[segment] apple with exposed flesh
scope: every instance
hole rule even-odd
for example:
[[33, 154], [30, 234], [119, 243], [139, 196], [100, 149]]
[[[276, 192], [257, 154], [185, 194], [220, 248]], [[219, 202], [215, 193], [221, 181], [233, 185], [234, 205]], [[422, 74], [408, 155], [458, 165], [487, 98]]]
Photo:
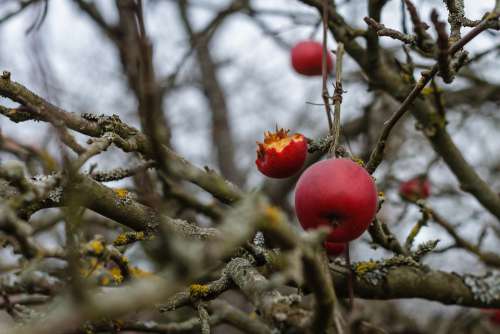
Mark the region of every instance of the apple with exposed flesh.
[[289, 135], [289, 130], [281, 129], [277, 129], [275, 132], [266, 131], [264, 135], [264, 142], [257, 142], [257, 158], [255, 162], [259, 171], [265, 175], [272, 178], [284, 178], [289, 177], [297, 173], [303, 166], [307, 156], [307, 140], [303, 135], [298, 133]]

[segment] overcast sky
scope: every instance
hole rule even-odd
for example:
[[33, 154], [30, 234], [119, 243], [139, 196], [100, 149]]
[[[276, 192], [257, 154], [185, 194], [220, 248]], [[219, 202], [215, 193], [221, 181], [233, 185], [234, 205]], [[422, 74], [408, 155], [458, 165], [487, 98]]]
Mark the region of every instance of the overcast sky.
[[[26, 35], [26, 30], [36, 19], [38, 9], [29, 10], [0, 26], [0, 70], [11, 70], [13, 79], [21, 83], [69, 111], [111, 114], [116, 113], [129, 122], [136, 125], [134, 101], [127, 89], [114, 48], [85, 16], [68, 0], [51, 0], [47, 18], [39, 30]], [[291, 71], [288, 51], [278, 46], [272, 38], [266, 35], [245, 15], [236, 15], [227, 21], [217, 34], [211, 49], [215, 58], [227, 64], [220, 74], [227, 92], [232, 121], [238, 141], [238, 160], [241, 166], [251, 170], [249, 185], [256, 186], [263, 181], [263, 177], [254, 171], [254, 142], [262, 138], [262, 132], [278, 124], [314, 137], [327, 129], [323, 109], [305, 102], [320, 102], [320, 78], [303, 78]], [[173, 146], [189, 159], [201, 165], [211, 165], [213, 160], [210, 140], [209, 121], [205, 100], [198, 90], [190, 88], [176, 91], [165, 102], [166, 110], [174, 129]], [[175, 69], [185, 54], [188, 43], [178, 19], [175, 5], [168, 1], [159, 5], [146, 7], [147, 30], [155, 46], [155, 61], [159, 76], [165, 76]], [[486, 166], [499, 157], [498, 127], [496, 123], [470, 118], [460, 130], [453, 131], [455, 139], [469, 161], [481, 161]], [[21, 142], [41, 145], [47, 138], [46, 125], [41, 123], [15, 124], [1, 116], [0, 125], [3, 134], [16, 138]], [[416, 156], [416, 152], [431, 153], [430, 146], [418, 135], [412, 122], [407, 125], [411, 137], [406, 145], [412, 148], [409, 157], [398, 171], [400, 179], [409, 176], [427, 163], [429, 157]], [[342, 110], [343, 122], [358, 116], [371, 97], [365, 86], [346, 80]], [[491, 221], [491, 216], [473, 199], [464, 196], [463, 203], [443, 199], [432, 203], [446, 213], [452, 212], [456, 220], [469, 219], [474, 208], [481, 212], [477, 219]], [[311, 36], [313, 30], [310, 25], [298, 25], [280, 17], [266, 17], [266, 22], [279, 33], [279, 37], [291, 44]], [[461, 261], [449, 261], [440, 257], [428, 259], [429, 263], [450, 270], [468, 271], [477, 264], [476, 258], [456, 252]], [[258, 8], [287, 9], [311, 14], [314, 23], [317, 12], [292, 0], [255, 0]], [[350, 23], [365, 28], [361, 18], [366, 15], [365, 1], [354, 1], [340, 9]], [[389, 27], [400, 28], [400, 1], [391, 0], [383, 11], [382, 22]], [[493, 6], [494, 0], [466, 0], [466, 15], [472, 19], [478, 19]], [[454, 176], [441, 164], [430, 177], [436, 184], [457, 186]], [[498, 63], [492, 69], [493, 59], [484, 60], [478, 68], [485, 78], [500, 82]], [[199, 29], [212, 18], [213, 11], [202, 7], [189, 13]], [[468, 45], [467, 49], [477, 52], [492, 46], [492, 36], [481, 36]], [[435, 6], [442, 9], [442, 1], [415, 1], [423, 18], [428, 18], [430, 10]], [[35, 44], [46, 51], [45, 73], [39, 73], [35, 63], [37, 59], [33, 53]], [[104, 160], [110, 164], [107, 168], [123, 164], [124, 154], [112, 149]], [[418, 242], [438, 237], [448, 242], [437, 228], [429, 227], [419, 235]], [[109, 21], [116, 18], [112, 0], [99, 1]], [[195, 76], [195, 66], [190, 59], [183, 68], [181, 80]], [[222, 7], [229, 1], [211, 0], [191, 2]], [[357, 67], [347, 57], [344, 69], [345, 73], [356, 71]], [[0, 0], [0, 18], [12, 8]], [[404, 235], [412, 227], [410, 223], [394, 227]], [[477, 234], [480, 228], [472, 226], [465, 231], [468, 236]], [[412, 223], [419, 217], [416, 209], [406, 218]], [[397, 47], [401, 44], [383, 37], [383, 43]], [[460, 120], [451, 118], [450, 129], [454, 129]], [[53, 139], [50, 148], [53, 153], [59, 149]], [[299, 112], [306, 110], [307, 117], [298, 117]], [[0, 104], [10, 105], [5, 99], [0, 98]], [[490, 247], [494, 247], [495, 239], [489, 238]], [[389, 198], [397, 199], [395, 192], [388, 194]], [[320, 31], [316, 31], [314, 38], [320, 40]], [[487, 178], [487, 169], [478, 169]], [[361, 252], [375, 257], [376, 252]], [[330, 38], [329, 47], [334, 48], [334, 43]], [[457, 80], [456, 88], [462, 84]]]

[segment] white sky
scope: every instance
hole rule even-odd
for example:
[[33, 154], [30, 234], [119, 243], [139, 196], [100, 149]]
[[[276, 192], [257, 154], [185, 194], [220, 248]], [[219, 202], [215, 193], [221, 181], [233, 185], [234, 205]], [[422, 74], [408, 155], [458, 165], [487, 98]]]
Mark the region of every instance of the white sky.
[[[13, 79], [23, 84], [68, 110], [77, 112], [118, 113], [124, 119], [137, 125], [134, 117], [134, 101], [127, 89], [117, 58], [116, 52], [89, 20], [79, 12], [69, 0], [51, 0], [48, 17], [39, 31], [26, 36], [25, 32], [36, 16], [36, 10], [29, 10], [0, 27], [0, 70], [11, 70]], [[231, 61], [220, 74], [227, 91], [232, 123], [239, 143], [238, 160], [242, 167], [253, 170], [254, 142], [260, 139], [263, 131], [274, 127], [277, 121], [282, 127], [293, 127], [295, 131], [302, 131], [313, 137], [326, 128], [322, 107], [307, 105], [306, 101], [320, 102], [321, 80], [300, 77], [290, 70], [288, 53], [279, 47], [244, 15], [236, 15], [227, 22], [218, 34], [211, 48], [216, 59]], [[167, 114], [174, 128], [174, 147], [187, 158], [201, 165], [212, 165], [209, 125], [206, 103], [201, 93], [193, 89], [183, 89], [171, 95], [166, 104]], [[179, 23], [175, 6], [168, 2], [146, 12], [147, 29], [155, 45], [155, 60], [159, 76], [167, 75], [176, 67], [187, 46], [187, 40]], [[498, 124], [471, 117], [458, 132], [453, 131], [455, 141], [464, 151], [467, 159], [488, 166], [499, 158]], [[410, 157], [397, 172], [399, 178], [411, 176], [424, 167], [430, 156], [418, 157], [417, 152], [431, 152], [430, 147], [415, 130], [413, 121], [406, 125], [410, 137], [407, 143]], [[433, 201], [433, 205], [456, 221], [469, 221], [474, 208], [480, 212], [478, 221], [493, 221], [475, 200], [466, 195], [461, 203], [444, 199]], [[46, 135], [44, 123], [14, 124], [2, 116], [0, 123], [1, 132], [22, 142], [38, 145]], [[346, 81], [342, 113], [343, 121], [355, 118], [370, 98], [364, 87]], [[51, 83], [50, 95], [34, 74], [30, 39], [40, 38], [49, 58]], [[280, 32], [279, 36], [291, 44], [311, 35], [311, 27], [291, 25], [287, 19], [274, 18], [265, 20], [274, 29]], [[428, 260], [433, 266], [449, 270], [470, 270], [478, 262], [472, 256], [455, 253], [460, 262], [441, 256]], [[315, 11], [292, 0], [256, 0], [259, 8], [280, 8], [315, 13]], [[353, 1], [351, 6], [340, 9], [347, 20], [365, 28], [361, 18], [366, 15], [365, 1]], [[494, 0], [466, 0], [466, 13], [469, 18], [476, 19], [493, 7]], [[384, 11], [382, 21], [386, 26], [400, 29], [399, 1], [389, 1]], [[458, 186], [455, 179], [443, 164], [430, 176], [436, 187], [448, 185]], [[493, 68], [494, 59], [488, 58], [478, 68], [484, 77], [500, 82], [497, 58]], [[482, 36], [470, 43], [466, 49], [478, 52], [493, 45], [491, 37]], [[423, 18], [427, 19], [433, 6], [442, 9], [442, 1], [416, 1]], [[211, 12], [200, 9], [190, 13], [198, 28], [211, 19]], [[419, 216], [417, 210], [412, 210], [406, 222], [394, 228], [405, 235]], [[439, 229], [429, 227], [419, 235], [417, 242], [439, 237], [446, 241]], [[122, 164], [124, 155], [114, 150], [105, 158], [109, 168]], [[111, 0], [99, 1], [110, 21], [115, 18]], [[191, 77], [196, 69], [191, 59], [183, 68], [182, 77]], [[260, 184], [265, 178], [253, 171], [249, 183], [253, 186]], [[304, 110], [310, 114], [307, 121], [297, 125], [297, 113]], [[478, 235], [479, 227], [469, 223], [466, 236]], [[367, 252], [360, 246], [359, 256], [378, 257], [378, 252]], [[354, 71], [356, 67], [351, 60], [346, 59], [345, 72]], [[222, 6], [229, 1], [203, 0], [202, 3]], [[10, 9], [0, 1], [0, 17]], [[383, 37], [383, 44], [396, 46], [400, 44]], [[450, 130], [457, 126], [458, 120], [450, 118]], [[489, 247], [496, 247], [494, 238], [488, 238]], [[387, 197], [397, 200], [397, 194], [389, 192]], [[478, 169], [487, 178], [487, 168]], [[58, 147], [52, 144], [51, 151], [57, 151]], [[387, 207], [388, 212], [395, 212], [395, 208]], [[0, 99], [0, 103], [7, 105], [6, 99]], [[332, 39], [328, 44], [333, 48]]]

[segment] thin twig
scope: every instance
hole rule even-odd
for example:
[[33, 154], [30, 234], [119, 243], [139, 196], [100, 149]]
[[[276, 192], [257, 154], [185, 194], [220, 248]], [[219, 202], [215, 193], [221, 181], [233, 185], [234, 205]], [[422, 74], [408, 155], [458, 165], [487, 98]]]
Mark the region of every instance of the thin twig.
[[212, 301], [208, 304], [208, 308], [215, 314], [221, 317], [222, 321], [235, 327], [247, 333], [256, 334], [268, 334], [272, 333], [271, 329], [262, 321], [256, 317], [253, 317], [227, 302], [222, 300], [217, 299]]
[[210, 334], [210, 327], [209, 320], [210, 318], [208, 313], [206, 309], [200, 301], [197, 306], [198, 315], [200, 320], [201, 328], [201, 333], [204, 334]]
[[394, 29], [388, 28], [383, 24], [378, 22], [370, 17], [365, 17], [364, 20], [371, 28], [375, 30], [378, 36], [386, 36], [404, 42], [405, 44], [414, 45], [416, 44], [416, 36], [408, 34], [402, 33]]
[[446, 31], [446, 24], [439, 20], [439, 16], [436, 10], [433, 10], [431, 14], [431, 19], [435, 27], [438, 36], [437, 40], [438, 52], [438, 59], [439, 73], [445, 83], [451, 83], [454, 79], [452, 70], [450, 66], [450, 57], [448, 53], [449, 43], [449, 39], [448, 35]]
[[432, 220], [439, 225], [452, 237], [455, 242], [453, 246], [455, 248], [461, 248], [466, 250], [471, 253], [476, 255], [481, 261], [487, 265], [495, 267], [500, 268], [500, 255], [492, 252], [486, 251], [481, 250], [479, 246], [475, 245], [459, 235], [457, 231], [457, 226], [452, 224], [449, 222], [432, 208], [427, 205], [423, 208], [429, 212]]
[[423, 226], [426, 226], [428, 221], [431, 217], [430, 213], [423, 204], [417, 203], [419, 205], [421, 212], [422, 216], [413, 227], [408, 235], [406, 240], [405, 243], [405, 247], [408, 252], [410, 252], [414, 241], [418, 234], [421, 230]]
[[346, 261], [348, 269], [348, 285], [349, 305], [349, 310], [352, 311], [354, 307], [354, 298], [353, 281], [354, 277], [353, 272], [351, 265], [350, 248], [350, 242], [346, 243], [345, 256]]
[[401, 24], [403, 33], [406, 34], [408, 33], [407, 22], [405, 6], [405, 4], [404, 0], [401, 0]]
[[342, 63], [344, 52], [344, 47], [343, 43], [339, 43], [337, 47], [336, 54], [336, 78], [334, 94], [333, 98], [334, 106], [333, 137], [333, 141], [329, 153], [332, 156], [336, 154], [337, 148], [339, 144], [340, 130], [340, 117], [342, 98], [343, 91], [342, 84]]
[[328, 0], [323, 0], [323, 44], [322, 67], [322, 96], [328, 121], [330, 135], [334, 135], [334, 131], [333, 127], [332, 116], [331, 115], [332, 113], [329, 100], [329, 95], [327, 87], [327, 59], [328, 55], [327, 42], [328, 20]]
[[432, 38], [426, 31], [429, 27], [425, 22], [422, 22], [414, 5], [410, 0], [404, 0], [411, 19], [414, 27], [414, 31], [416, 36], [416, 43], [418, 47], [423, 51], [427, 53], [428, 52], [432, 52], [434, 46], [434, 42]]
[[[402, 103], [399, 108], [386, 123], [375, 148], [372, 153], [366, 167], [367, 171], [371, 174], [373, 173], [381, 162], [383, 157], [386, 142], [392, 129], [402, 116], [406, 113], [413, 102], [420, 94], [422, 90], [437, 73], [439, 68], [438, 64], [436, 64], [430, 69], [432, 70], [422, 72], [420, 79]], [[475, 37], [488, 28], [490, 20], [498, 18], [500, 14], [491, 14], [455, 44], [452, 45], [448, 51], [450, 57], [460, 50]]]

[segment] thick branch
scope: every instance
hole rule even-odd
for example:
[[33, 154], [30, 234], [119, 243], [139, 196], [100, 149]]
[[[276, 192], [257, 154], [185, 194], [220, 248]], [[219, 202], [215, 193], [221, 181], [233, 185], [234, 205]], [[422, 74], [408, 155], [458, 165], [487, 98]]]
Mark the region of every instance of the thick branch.
[[[119, 116], [97, 116], [89, 114], [80, 115], [65, 111], [51, 104], [26, 88], [10, 79], [10, 73], [6, 72], [0, 78], [0, 95], [7, 97], [27, 107], [23, 109], [23, 119], [27, 119], [27, 113], [32, 117], [28, 119], [40, 120], [50, 122], [56, 120], [70, 129], [92, 137], [99, 137], [107, 131], [111, 131], [119, 136], [114, 144], [126, 152], [135, 151], [143, 154], [146, 158], [153, 159], [155, 155], [147, 138], [144, 134], [120, 121]], [[225, 203], [231, 203], [241, 198], [242, 192], [235, 186], [213, 171], [200, 169], [178, 155], [163, 144], [159, 149], [168, 161], [168, 172], [174, 176], [191, 182], [206, 190]]]
[[[500, 292], [494, 288], [499, 286], [499, 277], [485, 278], [470, 276], [460, 276], [456, 274], [439, 271], [434, 271], [424, 267], [408, 266], [404, 265], [391, 268], [385, 273], [381, 273], [380, 279], [369, 279], [369, 272], [361, 278], [357, 277], [354, 283], [354, 291], [356, 296], [367, 299], [399, 299], [420, 298], [448, 305], [460, 305], [464, 306], [496, 308], [500, 307]], [[331, 274], [337, 291], [345, 296], [347, 295], [347, 273], [332, 270]], [[483, 290], [476, 288], [485, 283]]]

